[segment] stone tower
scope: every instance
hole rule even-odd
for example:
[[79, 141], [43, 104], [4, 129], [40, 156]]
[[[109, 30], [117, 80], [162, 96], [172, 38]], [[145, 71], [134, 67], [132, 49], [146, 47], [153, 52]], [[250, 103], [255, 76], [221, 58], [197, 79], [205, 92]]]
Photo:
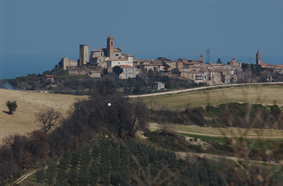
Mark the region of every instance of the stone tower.
[[201, 53], [200, 58], [199, 62], [200, 61], [203, 61], [203, 55]]
[[261, 65], [261, 55], [259, 51], [259, 49], [256, 54], [256, 65]]
[[80, 45], [80, 52], [79, 61], [79, 65], [84, 65], [88, 62], [90, 61], [88, 60], [89, 54], [89, 46], [87, 45]]
[[107, 55], [110, 59], [113, 58], [114, 58], [114, 39], [110, 34], [107, 39]]

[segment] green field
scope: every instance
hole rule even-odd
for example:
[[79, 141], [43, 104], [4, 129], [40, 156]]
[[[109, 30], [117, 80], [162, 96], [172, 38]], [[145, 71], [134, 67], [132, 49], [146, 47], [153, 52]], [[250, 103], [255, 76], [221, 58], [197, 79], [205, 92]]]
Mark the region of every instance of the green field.
[[[235, 136], [239, 137], [243, 135], [246, 130], [247, 129], [239, 128], [222, 128], [202, 127], [194, 125], [175, 125], [173, 126], [175, 130], [181, 133], [187, 133], [204, 136], [218, 137], [222, 137], [223, 133], [230, 137]], [[283, 130], [262, 129], [261, 129], [250, 129], [245, 137], [250, 138], [255, 138], [274, 139], [283, 139]]]
[[188, 103], [192, 107], [205, 106], [209, 104], [213, 105], [217, 105], [222, 103], [233, 102], [239, 102], [241, 103], [246, 102], [266, 104], [273, 104], [275, 103], [282, 106], [283, 104], [283, 99], [282, 95], [283, 91], [283, 86], [277, 85], [271, 85], [267, 86], [236, 87], [230, 88], [220, 88], [214, 89], [189, 92], [174, 94], [163, 95], [159, 96], [147, 97], [141, 98], [148, 103], [148, 107], [157, 109], [162, 108], [166, 108], [174, 110], [177, 109], [184, 109]]
[[[247, 142], [249, 150], [250, 149], [259, 149], [263, 144], [262, 148], [265, 149], [273, 149], [272, 143], [278, 143], [282, 144], [283, 140], [281, 139], [266, 139], [255, 139], [249, 138], [244, 140], [248, 141]], [[208, 136], [198, 135], [183, 133], [179, 133], [180, 135], [194, 139], [199, 139], [205, 141], [211, 142], [215, 142], [221, 144], [226, 144], [227, 139], [224, 138], [226, 137], [212, 137]]]

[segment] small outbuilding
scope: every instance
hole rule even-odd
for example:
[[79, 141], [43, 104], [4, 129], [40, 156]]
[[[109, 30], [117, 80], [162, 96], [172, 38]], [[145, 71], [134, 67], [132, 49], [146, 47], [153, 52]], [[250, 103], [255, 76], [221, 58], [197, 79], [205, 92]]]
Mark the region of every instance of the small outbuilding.
[[152, 87], [158, 90], [162, 90], [165, 89], [165, 84], [161, 82], [153, 82], [152, 85]]
[[44, 78], [45, 81], [52, 81], [50, 82], [54, 83], [54, 80], [55, 76], [51, 75], [45, 75]]

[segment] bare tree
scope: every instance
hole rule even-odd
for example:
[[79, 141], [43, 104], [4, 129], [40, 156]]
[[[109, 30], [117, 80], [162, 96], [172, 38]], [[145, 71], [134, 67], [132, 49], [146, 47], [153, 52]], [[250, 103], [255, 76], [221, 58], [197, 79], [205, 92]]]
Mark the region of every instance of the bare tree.
[[56, 111], [53, 109], [48, 109], [46, 110], [42, 110], [38, 113], [36, 115], [36, 120], [41, 123], [42, 123], [43, 127], [42, 129], [46, 134], [51, 128], [55, 127], [60, 124], [62, 117], [60, 112]]

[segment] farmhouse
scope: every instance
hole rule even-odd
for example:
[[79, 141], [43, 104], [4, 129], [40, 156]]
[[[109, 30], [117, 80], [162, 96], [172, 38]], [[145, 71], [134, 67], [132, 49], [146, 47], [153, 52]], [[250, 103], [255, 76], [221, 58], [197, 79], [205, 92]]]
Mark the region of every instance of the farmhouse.
[[53, 83], [54, 83], [54, 80], [55, 76], [51, 75], [45, 75], [44, 78], [45, 81], [49, 81]]

